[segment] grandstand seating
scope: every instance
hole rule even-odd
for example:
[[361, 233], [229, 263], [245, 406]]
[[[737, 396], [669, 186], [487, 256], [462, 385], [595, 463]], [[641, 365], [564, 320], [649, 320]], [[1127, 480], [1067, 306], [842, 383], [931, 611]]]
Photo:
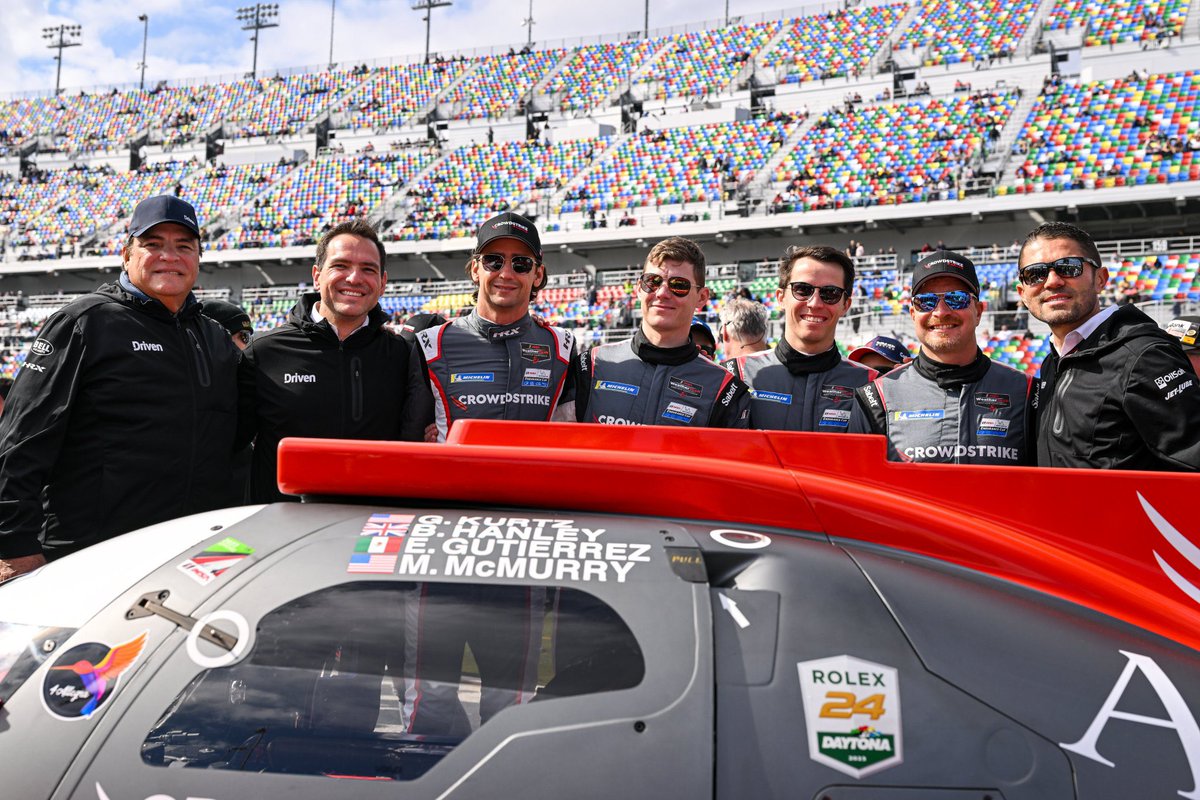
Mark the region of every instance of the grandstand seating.
[[439, 103], [449, 105], [451, 118], [499, 118], [522, 101], [534, 86], [544, 79], [565, 55], [563, 50], [540, 50], [489, 56], [478, 60], [472, 73], [441, 96]]
[[469, 64], [465, 59], [416, 64], [394, 65], [374, 70], [369, 81], [365, 83], [345, 100], [339, 110], [343, 116], [343, 123], [346, 127], [380, 129], [399, 125], [430, 103], [433, 98], [463, 73]]
[[1017, 99], [1014, 93], [988, 94], [945, 100], [937, 98], [906, 103], [831, 109], [803, 138], [776, 171], [776, 205], [780, 211], [911, 202], [960, 198], [958, 172], [985, 149], [990, 130], [999, 130], [1013, 110]]
[[1092, 46], [1129, 41], [1152, 43], [1159, 41], [1160, 37], [1180, 35], [1190, 7], [1190, 0], [1057, 0], [1045, 24], [1047, 31], [1066, 31], [1084, 29], [1084, 46]]
[[714, 30], [692, 32], [671, 37], [663, 46], [646, 71], [635, 80], [634, 86], [644, 87], [646, 99], [661, 100], [671, 97], [701, 97], [716, 93], [728, 87], [744, 68], [752, 64], [759, 52], [780, 29], [781, 22], [773, 21], [754, 25], [734, 25]]
[[452, 151], [425, 177], [417, 182], [409, 194], [410, 203], [399, 225], [399, 239], [414, 240], [471, 236], [481, 222], [496, 209], [517, 208], [549, 198], [561, 186], [592, 163], [593, 158], [600, 156], [609, 142], [607, 137], [550, 144], [528, 141], [468, 145]]
[[575, 50], [563, 66], [551, 79], [546, 91], [557, 99], [563, 110], [588, 110], [601, 105], [605, 99], [629, 84], [631, 73], [645, 61], [663, 43], [657, 39], [638, 39], [584, 46]]
[[1038, 8], [1039, 0], [1014, 0], [1002, 3], [988, 3], [971, 0], [921, 0], [918, 19], [904, 31], [897, 44], [897, 48], [929, 47], [924, 63], [928, 66], [974, 61], [988, 61], [996, 57], [1012, 54]]
[[723, 197], [723, 183], [728, 177], [742, 185], [762, 168], [768, 158], [790, 134], [793, 123], [787, 119], [724, 123], [656, 131], [648, 129], [623, 141], [605, 160], [601, 167], [569, 183], [561, 210], [568, 213], [578, 211], [605, 211], [635, 207], [716, 201]]
[[1163, 183], [1200, 179], [1200, 150], [1188, 150], [1189, 138], [1194, 142], [1200, 127], [1200, 83], [1195, 72], [1150, 75], [1144, 80], [1134, 77], [1078, 84], [1065, 83], [1047, 88], [1031, 112], [1020, 137], [1028, 147], [1015, 187], [998, 186], [998, 194]]
[[796, 83], [858, 74], [864, 71], [870, 59], [905, 13], [906, 5], [898, 3], [878, 6], [860, 6], [827, 14], [802, 17], [787, 23], [782, 38], [764, 54], [761, 60], [764, 66], [774, 68], [780, 83]]

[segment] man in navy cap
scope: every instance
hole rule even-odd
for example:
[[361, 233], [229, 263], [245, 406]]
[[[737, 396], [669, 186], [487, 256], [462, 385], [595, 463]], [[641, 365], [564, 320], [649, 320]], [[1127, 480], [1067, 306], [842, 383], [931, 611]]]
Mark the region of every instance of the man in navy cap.
[[236, 429], [236, 371], [238, 352], [219, 323], [203, 315], [193, 292], [201, 254], [200, 226], [193, 206], [174, 196], [156, 196], [140, 202], [131, 217], [120, 279], [68, 304], [47, 319], [16, 378], [0, 428], [0, 580], [32, 570], [46, 561], [134, 529], [184, 515], [232, 504], [229, 476]]
[[885, 374], [895, 368], [912, 360], [911, 354], [903, 343], [897, 339], [881, 335], [873, 338], [865, 344], [854, 349], [847, 356], [847, 360], [863, 364], [877, 371], [880, 375]]

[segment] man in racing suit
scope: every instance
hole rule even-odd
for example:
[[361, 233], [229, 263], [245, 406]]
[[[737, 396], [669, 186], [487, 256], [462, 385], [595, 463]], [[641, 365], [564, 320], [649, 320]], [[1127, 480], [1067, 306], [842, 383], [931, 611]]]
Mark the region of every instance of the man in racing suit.
[[921, 348], [915, 361], [899, 366], [860, 389], [851, 431], [886, 435], [889, 460], [994, 465], [1033, 465], [1034, 456], [1032, 410], [1032, 379], [1024, 373], [987, 359], [974, 338], [984, 305], [978, 300], [979, 284], [973, 262], [951, 251], [935, 251], [918, 263], [914, 272], [910, 312]]
[[1028, 235], [1021, 250], [1018, 291], [1032, 315], [1050, 326], [1052, 350], [1040, 367], [1036, 396], [1038, 435], [1037, 461], [1040, 466], [1183, 471], [1200, 471], [1200, 384], [1176, 338], [1158, 328], [1151, 318], [1133, 305], [1100, 307], [1098, 302], [1109, 278], [1093, 240], [1085, 231], [1066, 223], [1044, 223]]
[[236, 431], [238, 351], [220, 324], [204, 315], [191, 290], [198, 274], [201, 246], [196, 210], [174, 196], [158, 196], [140, 202], [132, 215], [119, 280], [70, 303], [46, 320], [12, 388], [0, 427], [0, 580], [35, 568], [42, 563], [128, 531], [172, 518], [234, 504], [230, 479]]
[[323, 236], [317, 247], [312, 279], [317, 291], [306, 293], [291, 310], [286, 323], [251, 340], [238, 373], [243, 425], [252, 425], [255, 438], [249, 496], [254, 503], [300, 499], [282, 494], [277, 488], [277, 447], [285, 436], [329, 438], [421, 441], [432, 418], [431, 403], [418, 356], [407, 341], [384, 327], [389, 317], [378, 305], [386, 283], [385, 252], [372, 225], [360, 218], [338, 224]]
[[844, 252], [829, 246], [789, 247], [781, 263], [776, 299], [784, 312], [785, 334], [775, 349], [726, 360], [724, 365], [751, 387], [750, 428], [828, 432], [847, 432], [854, 403], [854, 391], [876, 377], [877, 371], [841, 357], [835, 341], [837, 323], [850, 307], [854, 276], [854, 263]]
[[[476, 307], [469, 316], [416, 332], [417, 345], [425, 361], [435, 410], [437, 439], [443, 442], [455, 421], [465, 419], [572, 421], [574, 414], [575, 339], [568, 331], [537, 322], [529, 315], [529, 305], [547, 282], [539, 233], [531, 220], [507, 211], [485, 221], [478, 229], [476, 247], [465, 269], [476, 288]], [[479, 583], [466, 587], [431, 583], [423, 585], [407, 609], [406, 648], [407, 681], [403, 714], [410, 733], [457, 736], [469, 734], [468, 718], [457, 695], [464, 648], [469, 646], [479, 668], [481, 681], [480, 718], [484, 723], [503, 708], [532, 699], [546, 598], [544, 588]], [[526, 619], [522, 637], [509, 636], [511, 615]], [[463, 599], [476, 611], [464, 615]]]
[[694, 313], [707, 303], [709, 291], [705, 286], [705, 257], [696, 243], [681, 237], [671, 237], [656, 244], [649, 253], [636, 287], [643, 314], [641, 326], [630, 341], [600, 345], [582, 356], [576, 410], [579, 421], [607, 424], [645, 424], [744, 428], [748, 427], [749, 393], [745, 383], [700, 354], [689, 333]]
[[468, 316], [417, 333], [417, 344], [425, 361], [434, 403], [438, 441], [444, 441], [453, 423], [460, 419], [557, 420], [568, 421], [573, 418], [575, 339], [567, 330], [536, 322], [529, 314], [530, 303], [547, 282], [539, 234], [533, 222], [518, 214], [506, 212], [485, 221], [478, 230], [477, 245], [465, 270], [476, 287], [474, 311]]

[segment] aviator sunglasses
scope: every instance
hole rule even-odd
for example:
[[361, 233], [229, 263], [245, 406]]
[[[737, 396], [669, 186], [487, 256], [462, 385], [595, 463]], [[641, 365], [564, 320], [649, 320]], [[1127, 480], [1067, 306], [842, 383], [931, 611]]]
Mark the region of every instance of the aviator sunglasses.
[[[498, 253], [486, 253], [477, 256], [483, 268], [489, 272], [495, 272], [502, 269], [506, 260], [506, 255]], [[536, 260], [532, 257], [520, 255], [514, 255], [509, 258], [514, 273], [526, 274], [532, 271], [536, 265]]]
[[822, 302], [829, 305], [839, 303], [846, 294], [846, 289], [838, 286], [830, 285], [818, 287], [806, 282], [791, 282], [788, 286], [795, 300], [809, 300], [816, 291]]
[[665, 282], [670, 293], [678, 297], [686, 297], [691, 291], [693, 284], [689, 279], [676, 276], [668, 279], [661, 275], [650, 273], [643, 273], [638, 280], [638, 285], [640, 289], [648, 294], [655, 294]]
[[1074, 278], [1081, 275], [1085, 264], [1090, 264], [1097, 269], [1101, 265], [1086, 257], [1069, 256], [1050, 262], [1029, 264], [1019, 270], [1019, 276], [1022, 283], [1028, 286], [1036, 286], [1046, 282], [1051, 269], [1063, 279]]
[[911, 304], [920, 312], [927, 313], [935, 310], [940, 300], [944, 300], [948, 308], [957, 311], [966, 309], [974, 297], [972, 293], [960, 290], [954, 290], [941, 293], [926, 292], [911, 296]]

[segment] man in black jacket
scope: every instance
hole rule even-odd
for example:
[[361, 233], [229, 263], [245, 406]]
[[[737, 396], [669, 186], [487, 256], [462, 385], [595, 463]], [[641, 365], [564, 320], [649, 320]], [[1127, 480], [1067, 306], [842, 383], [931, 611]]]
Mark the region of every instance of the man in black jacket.
[[290, 499], [277, 490], [276, 455], [279, 442], [287, 436], [420, 441], [432, 419], [432, 401], [424, 382], [420, 362], [409, 343], [383, 326], [390, 317], [377, 304], [386, 284], [385, 252], [374, 229], [365, 220], [357, 219], [334, 226], [319, 242], [312, 277], [318, 291], [306, 293], [292, 309], [285, 324], [253, 338], [244, 355], [239, 374], [242, 417], [253, 429], [255, 444], [251, 475], [250, 499], [255, 503]]
[[1041, 225], [1026, 237], [1019, 256], [1020, 297], [1032, 315], [1050, 326], [1053, 349], [1039, 369], [1036, 398], [1038, 426], [1037, 462], [1040, 466], [1192, 471], [1200, 471], [1200, 387], [1178, 341], [1159, 328], [1150, 317], [1132, 305], [1100, 307], [1099, 300], [1109, 278], [1093, 240], [1085, 231], [1066, 223], [1054, 222]]
[[0, 580], [31, 570], [49, 560], [125, 532], [180, 516], [233, 504], [228, 482], [236, 428], [236, 350], [219, 324], [203, 315], [191, 291], [198, 272], [201, 249], [196, 213], [189, 204], [171, 195], [145, 199], [134, 211], [122, 257], [124, 270], [118, 281], [70, 303], [46, 320], [17, 378], [0, 426]]

